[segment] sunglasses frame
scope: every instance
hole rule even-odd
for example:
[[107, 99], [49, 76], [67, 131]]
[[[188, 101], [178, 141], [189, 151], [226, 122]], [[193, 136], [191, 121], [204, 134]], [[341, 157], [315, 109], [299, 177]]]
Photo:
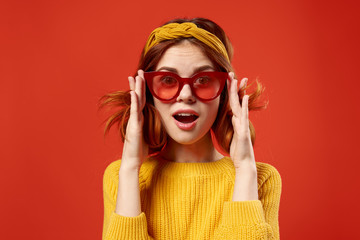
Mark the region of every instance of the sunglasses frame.
[[[144, 76], [149, 89], [153, 96], [160, 100], [164, 102], [169, 102], [178, 97], [184, 85], [187, 84], [190, 86], [192, 92], [199, 100], [204, 101], [210, 101], [218, 97], [221, 93], [224, 88], [226, 81], [229, 77], [227, 72], [200, 72], [195, 74], [189, 78], [183, 78], [176, 74], [177, 73], [162, 71], [154, 71], [152, 72], [144, 72]], [[168, 75], [174, 77], [179, 82], [179, 86], [177, 91], [175, 95], [171, 98], [169, 99], [165, 99], [161, 98], [156, 94], [151, 86], [152, 86], [152, 81], [154, 77], [159, 75]], [[200, 77], [204, 75], [210, 76], [208, 74], [218, 77], [219, 80], [220, 78], [220, 86], [218, 91], [215, 96], [209, 99], [205, 99], [198, 96], [193, 86], [195, 80]]]

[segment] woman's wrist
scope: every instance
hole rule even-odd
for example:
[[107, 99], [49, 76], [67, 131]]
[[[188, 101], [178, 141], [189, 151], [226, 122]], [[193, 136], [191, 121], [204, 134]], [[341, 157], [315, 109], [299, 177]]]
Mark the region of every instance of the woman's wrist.
[[258, 200], [257, 176], [257, 174], [256, 167], [248, 166], [246, 169], [245, 167], [241, 168], [235, 169], [235, 179], [233, 197], [233, 201], [241, 201]]
[[119, 171], [119, 181], [117, 197], [115, 212], [116, 213], [123, 216], [132, 217], [138, 216], [141, 212], [140, 200], [139, 179], [139, 169], [135, 166], [124, 164], [122, 162]]
[[141, 160], [135, 159], [130, 159], [124, 158], [121, 160], [120, 171], [127, 171], [125, 172], [131, 171], [135, 171], [139, 172], [139, 170], [141, 166]]
[[240, 176], [241, 175], [245, 175], [250, 176], [248, 177], [255, 176], [255, 178], [257, 174], [257, 170], [256, 165], [253, 160], [249, 161], [245, 160], [242, 161], [234, 162], [235, 172], [235, 174]]

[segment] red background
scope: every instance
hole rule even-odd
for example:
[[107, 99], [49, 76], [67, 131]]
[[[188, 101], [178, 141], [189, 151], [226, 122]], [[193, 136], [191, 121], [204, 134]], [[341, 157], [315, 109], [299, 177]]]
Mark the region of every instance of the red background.
[[100, 239], [103, 219], [102, 175], [107, 165], [121, 156], [122, 146], [114, 131], [104, 140], [102, 122], [107, 114], [97, 111], [97, 100], [107, 92], [127, 88], [127, 76], [135, 72], [139, 55], [149, 33], [161, 24], [174, 17], [208, 17], [224, 28], [232, 41], [235, 51], [234, 65], [239, 77], [248, 77], [252, 82], [257, 76], [265, 86], [269, 106], [267, 110], [249, 114], [257, 131], [255, 150], [256, 160], [273, 164], [281, 172], [283, 187], [280, 208], [280, 234], [282, 239], [354, 239], [359, 236], [358, 225], [359, 208], [357, 179], [360, 158], [358, 145], [359, 127], [359, 22], [357, 1], [222, 1], [214, 0], [203, 2], [191, 0], [175, 1], [86, 1], [9, 1], [1, 1], [0, 10], [1, 37], [0, 56], [0, 96], [1, 118], [0, 149], [1, 171], [0, 226], [2, 239]]

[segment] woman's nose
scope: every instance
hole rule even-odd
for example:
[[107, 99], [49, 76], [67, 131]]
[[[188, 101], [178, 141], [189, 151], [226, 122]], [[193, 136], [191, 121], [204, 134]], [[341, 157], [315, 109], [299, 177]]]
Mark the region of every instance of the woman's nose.
[[183, 101], [188, 103], [195, 102], [196, 100], [196, 99], [192, 92], [191, 88], [189, 84], [185, 84], [182, 88], [177, 98], [177, 101]]

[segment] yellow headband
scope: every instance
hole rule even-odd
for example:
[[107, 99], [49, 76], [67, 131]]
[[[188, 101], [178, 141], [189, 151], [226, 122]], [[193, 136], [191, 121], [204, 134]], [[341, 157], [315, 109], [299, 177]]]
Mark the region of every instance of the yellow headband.
[[180, 23], [172, 23], [159, 27], [152, 31], [148, 39], [144, 49], [144, 56], [148, 52], [150, 48], [165, 40], [180, 38], [185, 38], [194, 37], [212, 48], [223, 55], [230, 62], [226, 49], [224, 45], [218, 37], [211, 33], [201, 28], [198, 28], [194, 23], [188, 22], [178, 24]]

